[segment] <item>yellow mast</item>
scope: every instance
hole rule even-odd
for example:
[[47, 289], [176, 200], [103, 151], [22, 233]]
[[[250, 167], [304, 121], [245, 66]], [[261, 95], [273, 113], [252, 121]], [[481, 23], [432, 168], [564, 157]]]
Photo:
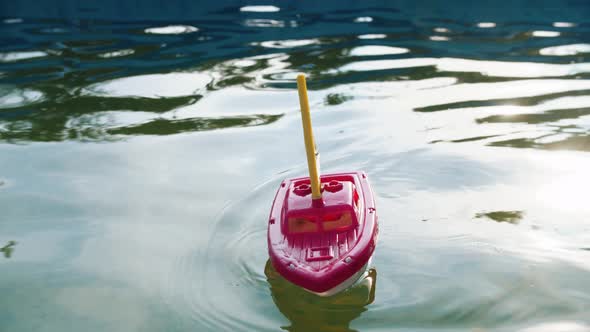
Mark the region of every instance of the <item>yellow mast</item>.
[[320, 180], [318, 167], [316, 157], [316, 151], [312, 129], [312, 125], [309, 104], [307, 93], [306, 79], [304, 74], [299, 74], [297, 77], [297, 82], [299, 97], [302, 119], [304, 137], [307, 159], [312, 192], [312, 199], [314, 200], [321, 199]]

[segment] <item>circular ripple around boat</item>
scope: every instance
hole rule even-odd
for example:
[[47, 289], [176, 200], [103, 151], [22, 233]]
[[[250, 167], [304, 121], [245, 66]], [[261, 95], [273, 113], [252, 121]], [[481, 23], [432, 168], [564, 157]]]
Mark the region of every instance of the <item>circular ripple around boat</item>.
[[[551, 292], [552, 284], [579, 270], [573, 266], [558, 262], [535, 266], [536, 257], [527, 258], [524, 248], [513, 248], [492, 237], [478, 237], [470, 233], [458, 234], [442, 230], [445, 226], [432, 224], [430, 231], [438, 236], [420, 234], [420, 228], [405, 221], [402, 229], [395, 229], [402, 226], [395, 214], [383, 207], [380, 214], [380, 236], [373, 262], [378, 277], [374, 297], [375, 301], [368, 305], [362, 289], [328, 300], [316, 297], [284, 281], [267, 263], [266, 223], [272, 199], [282, 179], [301, 173], [299, 169], [278, 176], [261, 185], [244, 198], [227, 206], [211, 227], [211, 235], [207, 246], [196, 247], [187, 255], [179, 259], [169, 284], [171, 295], [168, 304], [191, 319], [191, 324], [201, 325], [208, 330], [249, 330], [264, 331], [286, 326], [295, 330], [318, 325], [318, 330], [338, 326], [345, 330], [361, 325], [364, 331], [381, 329], [384, 325], [423, 328], [434, 324], [461, 328], [467, 326], [502, 326], [504, 317], [512, 314], [511, 324], [526, 324], [550, 307], [555, 307], [560, 313], [570, 313], [574, 318], [579, 300]], [[376, 183], [384, 180], [385, 175], [375, 171], [371, 180]], [[526, 306], [527, 301], [537, 303], [536, 307]], [[452, 227], [453, 223], [445, 222], [446, 227]]]
[[277, 274], [268, 262], [266, 231], [270, 203], [282, 179], [294, 174], [281, 174], [280, 178], [270, 180], [253, 191], [245, 198], [226, 207], [213, 226], [212, 234], [207, 248], [195, 251], [179, 259], [173, 278], [169, 283], [171, 300], [181, 298], [181, 303], [167, 303], [207, 329], [216, 330], [274, 330], [278, 327], [291, 325], [293, 329], [310, 327], [310, 325], [327, 327], [334, 323], [347, 329], [349, 324], [366, 310], [366, 305], [374, 294], [374, 274], [367, 275], [352, 289], [331, 298], [321, 298], [305, 291], [289, 283]]
[[171, 273], [167, 294], [170, 298], [169, 305], [208, 330], [271, 330], [285, 323], [273, 304], [264, 270], [265, 264], [268, 257], [266, 245], [266, 220], [268, 215], [269, 203], [280, 180], [271, 180], [256, 189], [243, 199], [227, 206], [212, 226], [211, 238], [206, 248], [196, 248], [192, 252], [176, 261], [176, 270]]

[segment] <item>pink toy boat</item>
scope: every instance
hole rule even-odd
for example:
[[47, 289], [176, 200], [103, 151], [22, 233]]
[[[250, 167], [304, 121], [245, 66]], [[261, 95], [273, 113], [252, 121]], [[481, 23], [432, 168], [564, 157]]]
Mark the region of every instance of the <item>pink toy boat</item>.
[[320, 296], [330, 296], [350, 287], [361, 278], [367, 269], [375, 248], [378, 229], [374, 198], [366, 174], [361, 172], [330, 174], [319, 177], [316, 161], [315, 145], [312, 136], [304, 75], [299, 75], [298, 81], [310, 177], [287, 179], [283, 181], [275, 197], [270, 214], [268, 228], [268, 248], [271, 262], [276, 271], [288, 281]]

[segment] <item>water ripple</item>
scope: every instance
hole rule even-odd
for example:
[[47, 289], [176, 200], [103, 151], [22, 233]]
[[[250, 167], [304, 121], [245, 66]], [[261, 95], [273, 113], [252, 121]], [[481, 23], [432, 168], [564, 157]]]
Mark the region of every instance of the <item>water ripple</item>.
[[[157, 6], [158, 20], [145, 16], [146, 5], [129, 17], [128, 7], [75, 7], [58, 19], [40, 19], [47, 5], [26, 6], [28, 15], [13, 14], [0, 22], [2, 50], [0, 54], [0, 179], [0, 209], [11, 217], [1, 222], [0, 246], [14, 239], [18, 244], [9, 260], [0, 257], [2, 283], [8, 280], [8, 296], [0, 297], [0, 303], [14, 330], [63, 330], [56, 316], [83, 331], [91, 325], [114, 330], [297, 331], [416, 331], [587, 331], [590, 308], [588, 199], [590, 135], [590, 45], [587, 40], [589, 26], [582, 3], [555, 4], [560, 10], [530, 2], [520, 11], [463, 1], [461, 6], [436, 2], [421, 7], [402, 1], [398, 8], [368, 7], [364, 2], [279, 6], [262, 4]], [[298, 73], [306, 73], [323, 171], [367, 170], [378, 200], [380, 237], [371, 272], [359, 287], [336, 298], [319, 299], [284, 281], [268, 263], [265, 235], [269, 205], [282, 178], [305, 174], [295, 79]], [[29, 288], [44, 278], [51, 281], [51, 287]], [[216, 218], [210, 216], [227, 200], [231, 201]], [[170, 226], [177, 216], [187, 222]], [[120, 314], [131, 306], [131, 317]], [[59, 220], [76, 220], [64, 227]], [[243, 188], [262, 183], [251, 192]], [[105, 226], [107, 236], [96, 229]]]
[[183, 25], [168, 25], [170, 26], [157, 27], [149, 28], [145, 29], [145, 33], [150, 34], [173, 35], [183, 34], [195, 32], [199, 31], [199, 29], [193, 26]]
[[[48, 29], [57, 29], [69, 35], [76, 31], [63, 22], [29, 22], [25, 31], [48, 39], [49, 43], [32, 43], [1, 53], [2, 77], [8, 82], [16, 84], [27, 83], [22, 94], [15, 92], [0, 105], [4, 110], [2, 139], [21, 142], [41, 136], [28, 134], [41, 121], [55, 121], [42, 136], [51, 139], [77, 139], [80, 135], [67, 135], [60, 131], [75, 123], [85, 122], [89, 131], [93, 122], [105, 134], [89, 136], [111, 139], [107, 130], [118, 131], [121, 127], [116, 120], [112, 126], [103, 126], [104, 114], [132, 110], [159, 113], [123, 123], [130, 136], [157, 132], [146, 128], [160, 125], [170, 127], [160, 132], [168, 134], [196, 131], [208, 126], [194, 123], [195, 114], [178, 119], [174, 116], [188, 106], [207, 100], [209, 92], [236, 87], [260, 91], [261, 95], [272, 90], [293, 90], [297, 72], [308, 72], [310, 89], [354, 98], [344, 98], [338, 104], [364, 99], [391, 98], [418, 112], [454, 110], [457, 114], [469, 108], [479, 111], [489, 106], [513, 105], [512, 112], [522, 111], [522, 117], [503, 117], [501, 123], [520, 123], [534, 110], [517, 108], [541, 95], [548, 100], [577, 95], [588, 89], [586, 78], [590, 70], [585, 54], [589, 53], [587, 43], [572, 43], [570, 37], [584, 29], [584, 24], [563, 20], [548, 23], [492, 21], [444, 20], [426, 17], [418, 21], [403, 20], [398, 9], [376, 8], [365, 10], [362, 16], [352, 9], [296, 16], [275, 6], [245, 6], [231, 9], [231, 24], [219, 17], [198, 24], [153, 22], [119, 23], [97, 22], [96, 29], [63, 39], [58, 35], [47, 34]], [[533, 121], [545, 124], [534, 145], [523, 142], [531, 133], [526, 126], [508, 131], [487, 129], [491, 123], [499, 123], [493, 114], [470, 116], [477, 121], [463, 128], [464, 136], [433, 138], [438, 142], [474, 142], [473, 138], [494, 138], [480, 141], [510, 147], [543, 148], [564, 142], [560, 147], [586, 150], [582, 109], [576, 114], [558, 110], [574, 108], [562, 105], [546, 111], [564, 118], [549, 121], [550, 116]], [[62, 114], [63, 105], [69, 107], [90, 101], [89, 96], [96, 106], [76, 109], [83, 114], [32, 119], [32, 115], [42, 114], [43, 109], [58, 109], [55, 114]], [[415, 82], [427, 82], [448, 79], [449, 85], [423, 89]], [[313, 28], [316, 23], [333, 26], [334, 30], [320, 34]], [[150, 107], [146, 99], [160, 100], [166, 107]], [[268, 34], [266, 28], [275, 28], [288, 33]], [[5, 24], [6, 28], [19, 29], [22, 24]], [[216, 56], [209, 56], [208, 49], [216, 49]], [[42, 103], [47, 98], [61, 105]], [[94, 112], [97, 121], [86, 122]], [[113, 31], [107, 39], [101, 31]], [[272, 117], [278, 113], [258, 114]], [[572, 119], [580, 119], [581, 123], [571, 123]], [[23, 101], [15, 102], [18, 94]], [[441, 41], [449, 46], [438, 46]], [[242, 36], [236, 40], [236, 31]]]

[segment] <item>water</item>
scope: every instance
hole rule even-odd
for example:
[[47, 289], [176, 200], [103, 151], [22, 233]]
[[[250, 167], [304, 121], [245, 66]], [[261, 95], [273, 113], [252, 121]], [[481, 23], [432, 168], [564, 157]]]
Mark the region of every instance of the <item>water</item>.
[[[201, 5], [185, 2], [173, 7], [148, 2], [137, 8], [112, 1], [79, 7], [65, 1], [57, 6], [25, 3], [2, 5], [0, 75], [0, 331], [314, 331], [590, 331], [590, 207], [587, 203], [590, 185], [590, 11], [585, 1], [512, 1], [505, 4], [433, 3], [419, 7], [412, 2], [265, 3], [235, 2]], [[294, 78], [298, 72], [307, 73], [316, 139], [322, 155], [322, 171], [366, 170], [375, 190], [381, 229], [371, 275], [358, 287], [333, 299], [319, 299], [288, 284], [267, 265], [265, 223], [275, 191], [283, 178], [304, 175], [306, 168]]]

